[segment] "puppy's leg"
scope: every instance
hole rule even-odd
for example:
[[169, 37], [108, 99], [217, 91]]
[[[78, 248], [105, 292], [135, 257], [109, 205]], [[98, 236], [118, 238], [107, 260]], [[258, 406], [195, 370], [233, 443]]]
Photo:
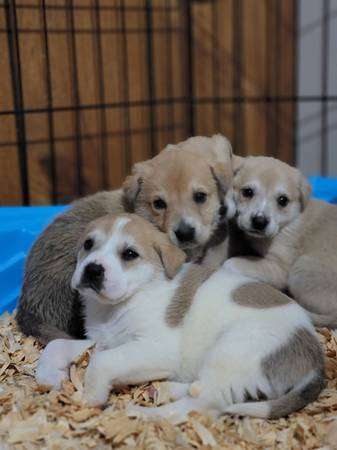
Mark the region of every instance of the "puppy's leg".
[[250, 323], [247, 322], [233, 328], [220, 338], [214, 348], [209, 354], [204, 363], [200, 371], [198, 381], [191, 385], [190, 392], [195, 398], [200, 400], [205, 409], [222, 412], [230, 405], [237, 402], [243, 402], [250, 398], [253, 399], [259, 399], [263, 394], [267, 396], [270, 394], [271, 390], [270, 384], [262, 372], [261, 361], [269, 351], [269, 342], [265, 342], [266, 340], [254, 327], [250, 330]]
[[283, 290], [286, 288], [288, 272], [285, 266], [279, 261], [268, 258], [263, 258], [248, 256], [244, 257], [234, 257], [227, 260], [224, 264], [224, 266], [229, 272], [243, 275], [271, 285], [279, 290]]
[[[191, 384], [188, 395], [175, 402], [163, 406], [147, 408], [132, 405], [129, 409], [129, 413], [151, 418], [165, 418], [175, 421], [185, 421], [189, 412], [194, 411], [210, 414], [215, 418], [235, 402], [244, 402], [248, 397], [258, 399], [263, 391], [267, 396], [270, 392], [270, 385], [262, 372], [260, 363], [262, 356], [268, 349], [264, 349], [262, 340], [253, 330], [250, 336], [242, 333], [242, 324], [220, 338], [214, 349], [210, 352], [201, 369], [197, 381]], [[250, 325], [246, 323], [247, 331]]]
[[170, 399], [175, 401], [180, 399], [184, 397], [188, 394], [190, 386], [190, 384], [188, 383], [172, 382], [165, 382], [161, 384], [165, 385], [163, 387], [167, 389], [169, 393]]
[[289, 276], [288, 285], [289, 291], [296, 301], [307, 310], [312, 313], [311, 318], [316, 326], [325, 326], [333, 328], [337, 328], [337, 257], [334, 266], [333, 257], [328, 265], [323, 259], [316, 256], [305, 255], [299, 258], [291, 269]]
[[60, 389], [62, 381], [68, 378], [68, 368], [72, 361], [82, 354], [85, 350], [94, 345], [94, 342], [90, 340], [77, 340], [57, 339], [52, 341], [46, 346], [41, 355], [36, 370], [36, 379], [39, 384], [51, 385], [55, 389]]
[[146, 407], [135, 405], [131, 405], [127, 408], [127, 412], [129, 416], [139, 416], [143, 418], [156, 419], [166, 419], [178, 423], [188, 420], [188, 414], [193, 411], [199, 411], [201, 412], [207, 410], [207, 405], [203, 399], [194, 398], [190, 396], [186, 396], [176, 401], [163, 406], [155, 407]]
[[148, 342], [133, 341], [116, 348], [100, 352], [96, 352], [92, 357], [86, 372], [84, 389], [87, 402], [91, 405], [99, 405], [105, 403], [109, 395], [110, 389], [117, 384], [134, 384], [161, 379], [168, 378], [176, 368], [176, 363], [175, 358], [170, 355], [167, 349], [154, 345], [152, 341]]

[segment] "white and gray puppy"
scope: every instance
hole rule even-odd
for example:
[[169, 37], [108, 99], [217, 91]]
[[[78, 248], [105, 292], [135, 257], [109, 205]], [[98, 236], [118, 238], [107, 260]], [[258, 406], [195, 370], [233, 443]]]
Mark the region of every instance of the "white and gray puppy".
[[229, 202], [233, 201], [231, 208], [236, 214], [231, 227], [230, 238], [230, 258], [225, 264], [227, 269], [270, 284], [281, 290], [288, 290], [292, 297], [310, 312], [315, 325], [322, 326], [337, 327], [337, 207], [322, 201], [310, 199], [311, 187], [303, 175], [296, 169], [278, 160], [268, 157], [251, 157], [237, 161], [237, 168], [232, 191], [228, 193]]
[[221, 267], [197, 291], [191, 303], [181, 316], [179, 326], [172, 326], [168, 316], [178, 310], [170, 311], [175, 293], [191, 263], [184, 264], [185, 254], [151, 224], [138, 216], [125, 214], [101, 218], [90, 225], [80, 241], [76, 269], [72, 279], [72, 286], [79, 291], [85, 305], [85, 318], [88, 340], [78, 341], [55, 340], [46, 347], [38, 364], [37, 381], [59, 387], [62, 380], [66, 378], [71, 361], [89, 347], [96, 344], [96, 350], [92, 356], [85, 377], [85, 399], [91, 405], [100, 405], [107, 401], [110, 390], [117, 385], [141, 383], [159, 379], [168, 379], [173, 403], [157, 408], [132, 408], [135, 414], [166, 417], [177, 416], [184, 419], [191, 410], [210, 412], [217, 416], [222, 413], [245, 414], [260, 417], [276, 418], [298, 410], [317, 398], [324, 386], [324, 362], [322, 350], [310, 321], [303, 309], [289, 298], [273, 288], [240, 275], [233, 275]]
[[18, 306], [17, 321], [24, 334], [37, 336], [41, 342], [46, 343], [58, 337], [83, 337], [83, 323], [81, 303], [76, 292], [71, 289], [70, 282], [76, 263], [76, 244], [81, 234], [89, 222], [108, 213], [134, 212], [148, 219], [159, 229], [169, 235], [171, 240], [185, 250], [191, 259], [199, 259], [206, 248], [224, 235], [222, 223], [225, 217], [223, 204], [224, 196], [232, 180], [232, 155], [230, 143], [224, 136], [216, 135], [212, 137], [193, 137], [176, 145], [171, 145], [151, 160], [135, 164], [131, 175], [127, 177], [122, 190], [102, 192], [75, 202], [69, 210], [59, 216], [39, 237], [33, 246], [26, 261], [24, 280]]

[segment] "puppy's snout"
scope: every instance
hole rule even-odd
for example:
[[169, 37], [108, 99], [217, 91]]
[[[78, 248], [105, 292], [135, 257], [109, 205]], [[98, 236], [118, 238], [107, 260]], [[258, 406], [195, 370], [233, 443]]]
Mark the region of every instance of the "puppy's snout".
[[251, 223], [253, 228], [258, 231], [264, 231], [268, 225], [269, 224], [269, 220], [266, 216], [259, 214], [260, 215], [256, 215], [251, 218]]
[[99, 291], [102, 287], [103, 282], [104, 278], [104, 268], [102, 265], [94, 263], [90, 263], [85, 267], [82, 278], [82, 283], [92, 288], [97, 291]]
[[188, 224], [184, 222], [180, 222], [179, 227], [175, 230], [175, 234], [179, 242], [184, 243], [191, 242], [194, 240], [195, 236], [195, 228]]

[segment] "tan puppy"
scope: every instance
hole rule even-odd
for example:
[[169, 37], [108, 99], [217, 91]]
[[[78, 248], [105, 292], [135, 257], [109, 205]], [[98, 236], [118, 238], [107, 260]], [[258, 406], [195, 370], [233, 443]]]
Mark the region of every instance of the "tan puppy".
[[[203, 254], [207, 248], [224, 238], [226, 232], [222, 222], [225, 216], [223, 204], [224, 196], [232, 178], [231, 159], [232, 154], [230, 144], [224, 136], [216, 135], [211, 138], [201, 137], [193, 137], [175, 146], [171, 145], [152, 160], [136, 165], [132, 175], [128, 177], [123, 190], [98, 193], [75, 202], [69, 210], [57, 217], [51, 225], [42, 233], [33, 246], [27, 259], [25, 270], [23, 287], [19, 301], [17, 319], [19, 325], [24, 334], [37, 336], [45, 344], [54, 338], [71, 336], [83, 337], [82, 306], [75, 291], [71, 289], [70, 282], [76, 263], [76, 242], [89, 222], [106, 214], [130, 211], [147, 218], [161, 230], [168, 234], [171, 240], [195, 258]], [[212, 258], [212, 267], [217, 268], [225, 256], [222, 252], [219, 259]]]
[[170, 145], [161, 153], [151, 160], [134, 165], [133, 174], [127, 178], [124, 187], [124, 191], [128, 209], [142, 216], [157, 226], [159, 230], [168, 233], [170, 240], [184, 250], [188, 255], [194, 259], [199, 255], [215, 233], [220, 231], [219, 223], [225, 219], [226, 211], [224, 204], [224, 196], [231, 184], [232, 178], [232, 156], [231, 147], [227, 139], [220, 135], [216, 135], [211, 138], [201, 137], [194, 137], [177, 145]]
[[[298, 170], [273, 158], [263, 157], [250, 157], [242, 161], [234, 179], [234, 186], [231, 195], [236, 207], [236, 216], [231, 227], [230, 240], [230, 255], [234, 256], [225, 263], [227, 269], [270, 284], [282, 290], [288, 289], [291, 295], [304, 307], [311, 312], [312, 319], [317, 326], [337, 327], [337, 208], [322, 201], [309, 200], [311, 189], [307, 181]], [[248, 255], [254, 255], [243, 257], [234, 255]]]

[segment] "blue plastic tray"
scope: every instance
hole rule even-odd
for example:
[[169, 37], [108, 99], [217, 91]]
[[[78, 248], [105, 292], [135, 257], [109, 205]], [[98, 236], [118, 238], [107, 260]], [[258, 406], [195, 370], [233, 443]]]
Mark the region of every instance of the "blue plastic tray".
[[[67, 208], [63, 206], [50, 206], [46, 207], [0, 207], [0, 315], [4, 310], [12, 311], [15, 307], [21, 286], [24, 263], [25, 258], [32, 244], [41, 231], [53, 220], [55, 216]], [[314, 196], [333, 203], [337, 203], [337, 179], [333, 179], [314, 177], [310, 180], [313, 186]]]

